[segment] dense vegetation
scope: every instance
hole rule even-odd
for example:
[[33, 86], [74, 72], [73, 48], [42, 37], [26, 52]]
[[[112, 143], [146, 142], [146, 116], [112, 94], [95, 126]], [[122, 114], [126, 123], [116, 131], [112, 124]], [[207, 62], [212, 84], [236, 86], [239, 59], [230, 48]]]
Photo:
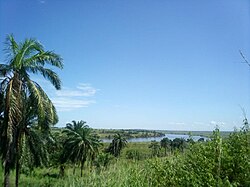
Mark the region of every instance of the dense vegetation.
[[125, 130], [111, 134], [105, 130], [101, 130], [103, 134], [109, 134], [112, 139], [112, 143], [102, 143], [100, 139], [100, 132], [91, 128], [83, 121], [68, 123], [64, 129], [51, 131], [52, 127], [58, 120], [55, 108], [47, 95], [37, 83], [30, 79], [30, 74], [41, 74], [45, 79], [49, 80], [56, 89], [60, 89], [61, 85], [60, 80], [55, 72], [45, 67], [47, 65], [62, 68], [62, 60], [56, 53], [45, 51], [40, 43], [33, 39], [28, 39], [21, 43], [17, 43], [12, 36], [8, 36], [6, 42], [7, 64], [0, 64], [0, 76], [1, 80], [0, 89], [0, 152], [2, 163], [0, 170], [1, 176], [0, 183], [6, 186], [49, 186], [108, 186], [122, 187], [129, 186], [145, 186], [160, 187], [171, 186], [175, 187], [182, 186], [221, 186], [225, 187], [240, 186], [250, 186], [250, 135], [248, 122], [245, 116], [242, 129], [236, 130], [226, 137], [221, 136], [219, 129], [215, 129], [211, 138], [207, 142], [202, 139], [196, 142], [191, 137], [187, 140], [179, 138], [172, 140], [164, 138], [159, 142], [154, 141], [146, 143], [128, 143], [126, 139], [134, 133], [136, 137], [142, 137], [155, 136], [161, 135], [159, 131], [150, 132], [146, 131], [142, 133]]
[[[30, 168], [28, 163], [23, 165], [21, 174], [20, 183], [21, 186], [113, 186], [250, 186], [250, 134], [248, 124], [245, 124], [241, 130], [231, 133], [229, 137], [224, 139], [220, 135], [220, 131], [216, 129], [211, 140], [206, 142], [202, 141], [195, 142], [189, 141], [185, 141], [184, 149], [181, 147], [175, 146], [174, 141], [168, 143], [156, 142], [132, 143], [127, 143], [125, 148], [123, 148], [119, 156], [115, 157], [108, 150], [111, 144], [107, 143], [100, 145], [98, 154], [96, 154], [94, 158], [90, 156], [86, 159], [82, 173], [82, 168], [80, 162], [70, 159], [65, 162], [61, 163], [61, 154], [64, 150], [62, 145], [67, 142], [67, 137], [64, 132], [52, 134], [53, 138], [57, 140], [50, 150], [58, 149], [55, 151], [50, 151], [48, 165]], [[165, 155], [165, 146], [167, 147]]]

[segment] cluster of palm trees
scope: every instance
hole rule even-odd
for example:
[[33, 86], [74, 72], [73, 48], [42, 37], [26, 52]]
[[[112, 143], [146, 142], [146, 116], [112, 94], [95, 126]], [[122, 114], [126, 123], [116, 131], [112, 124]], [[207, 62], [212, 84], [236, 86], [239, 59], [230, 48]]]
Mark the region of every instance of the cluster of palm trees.
[[172, 140], [166, 137], [159, 142], [155, 141], [155, 140], [150, 143], [149, 147], [151, 150], [152, 155], [153, 157], [158, 156], [160, 156], [160, 151], [162, 147], [164, 150], [164, 155], [167, 156], [167, 152], [169, 151], [170, 153], [175, 150], [179, 150], [183, 152], [186, 147], [187, 147], [187, 143], [191, 143], [194, 141], [191, 139], [186, 140], [182, 138], [176, 138]]
[[[62, 132], [63, 135], [65, 135], [63, 142], [62, 155], [60, 156], [61, 160], [61, 164], [68, 162], [74, 165], [79, 165], [81, 172], [81, 177], [83, 174], [83, 170], [84, 164], [88, 161], [93, 164], [98, 165], [103, 164], [104, 168], [110, 159], [109, 154], [115, 157], [120, 156], [122, 149], [127, 145], [127, 140], [119, 133], [114, 136], [114, 138], [108, 147], [100, 152], [100, 149], [103, 144], [99, 138], [99, 136], [95, 134], [91, 128], [83, 121], [72, 121], [72, 123], [68, 123], [65, 128]], [[75, 172], [75, 167], [74, 170]]]
[[[44, 47], [35, 39], [27, 39], [23, 42], [17, 43], [12, 34], [6, 37], [6, 63], [0, 65], [0, 154], [4, 170], [4, 187], [10, 186], [10, 171], [15, 170], [16, 177], [15, 180], [15, 186], [18, 186], [21, 167], [23, 162], [28, 162], [31, 167], [45, 165], [49, 158], [48, 149], [55, 148], [56, 141], [50, 128], [58, 122], [58, 118], [55, 107], [52, 102], [39, 84], [31, 79], [32, 74], [39, 74], [53, 85], [57, 90], [61, 88], [61, 82], [57, 74], [49, 68], [55, 67], [61, 69], [63, 68], [62, 58], [57, 54], [51, 51], [45, 51]], [[62, 137], [63, 146], [57, 145], [60, 159], [56, 158], [61, 164], [61, 170], [64, 171], [62, 165], [67, 162], [71, 162], [75, 165], [79, 165], [81, 169], [81, 177], [85, 162], [88, 160], [93, 161], [96, 157], [101, 144], [99, 137], [93, 133], [92, 129], [88, 127], [84, 121], [72, 121], [72, 123], [68, 123], [62, 132], [63, 138]], [[104, 152], [112, 154], [116, 157], [119, 156], [122, 149], [126, 144], [126, 140], [118, 133], [108, 148]]]
[[31, 74], [40, 74], [47, 80], [57, 89], [61, 89], [61, 82], [57, 74], [48, 67], [56, 67], [62, 69], [63, 67], [62, 58], [58, 55], [51, 51], [46, 51], [40, 43], [34, 39], [27, 39], [23, 42], [17, 43], [12, 35], [6, 37], [6, 46], [5, 50], [6, 56], [6, 64], [0, 64], [0, 148], [0, 152], [3, 163], [4, 171], [4, 186], [10, 186], [10, 172], [12, 169], [16, 169], [16, 179], [15, 183], [17, 187], [18, 185], [19, 172], [21, 167], [20, 162], [22, 155], [28, 152], [33, 163], [38, 165], [45, 161], [45, 156], [41, 153], [46, 153], [45, 146], [46, 142], [49, 141], [50, 127], [58, 121], [58, 117], [54, 106], [52, 102], [39, 84], [31, 79]]
[[167, 151], [171, 151], [170, 152], [177, 149], [183, 151], [187, 145], [188, 142], [192, 143], [194, 141], [191, 139], [186, 140], [182, 138], [176, 138], [172, 140], [168, 139], [170, 138], [164, 137], [160, 142], [152, 141], [151, 140], [151, 145], [150, 143], [149, 147], [152, 151], [152, 156], [159, 156], [160, 154], [160, 149], [163, 148], [164, 150], [165, 156], [167, 155]]
[[187, 147], [187, 143], [192, 143], [194, 142], [193, 139], [190, 139], [186, 140], [182, 138], [176, 138], [172, 140], [170, 140], [170, 139], [166, 137], [164, 138], [160, 141], [160, 145], [163, 149], [164, 148], [165, 155], [167, 154], [167, 150], [173, 151], [173, 150], [177, 149], [182, 151]]

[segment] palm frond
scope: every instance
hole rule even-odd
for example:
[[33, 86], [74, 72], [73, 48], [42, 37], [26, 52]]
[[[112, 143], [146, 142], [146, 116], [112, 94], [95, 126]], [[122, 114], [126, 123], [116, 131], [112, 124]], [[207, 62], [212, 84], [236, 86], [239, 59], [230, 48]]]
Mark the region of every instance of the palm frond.
[[34, 39], [26, 39], [24, 42], [19, 44], [19, 50], [17, 54], [16, 54], [14, 59], [16, 59], [10, 65], [16, 69], [21, 69], [24, 64], [25, 59], [30, 57], [31, 56], [35, 55], [38, 52], [43, 51], [43, 48], [41, 44]]
[[61, 56], [51, 51], [46, 51], [46, 53], [45, 51], [41, 57], [40, 56], [41, 60], [41, 61], [45, 61], [47, 65], [48, 64], [49, 64], [53, 66], [57, 67], [61, 69], [63, 68], [62, 58], [60, 57]]
[[61, 89], [61, 82], [57, 74], [53, 71], [49, 69], [45, 68], [41, 66], [30, 66], [26, 68], [27, 71], [36, 74], [39, 72], [45, 79], [49, 80], [52, 84], [57, 90]]
[[40, 85], [35, 82], [30, 80], [28, 83], [29, 90], [31, 98], [36, 105], [37, 107], [37, 112], [39, 124], [41, 124], [41, 128], [44, 129], [44, 130], [49, 128], [49, 125], [57, 123], [58, 119], [57, 112], [56, 114], [56, 109], [53, 104], [52, 102], [47, 95], [40, 86]]
[[47, 121], [51, 124], [53, 125], [57, 123], [59, 119], [58, 120], [58, 116], [56, 110], [56, 109], [51, 100], [50, 99], [47, 101], [46, 108], [47, 108], [46, 111], [46, 121]]
[[5, 103], [5, 119], [7, 123], [8, 121], [8, 126], [13, 127], [18, 121], [21, 117], [21, 111], [19, 106], [20, 102], [18, 99], [18, 92], [14, 86], [14, 79], [11, 79], [7, 87]]
[[6, 61], [7, 59], [10, 63], [11, 58], [12, 60], [14, 56], [18, 53], [19, 47], [15, 40], [13, 35], [11, 34], [12, 35], [7, 35], [5, 42], [5, 46], [4, 50], [6, 55]]
[[37, 110], [39, 118], [39, 120], [43, 121], [45, 117], [45, 111], [43, 101], [45, 96], [46, 97], [48, 96], [42, 91], [41, 90], [40, 86], [35, 82], [30, 80], [30, 81], [27, 82], [27, 85], [29, 89], [30, 95], [30, 96], [34, 102], [36, 105], [37, 103], [37, 109], [39, 110]]
[[46, 142], [44, 138], [42, 138], [43, 136], [39, 132], [32, 128], [27, 128], [25, 132], [26, 136], [26, 139], [27, 145], [29, 148], [30, 152], [32, 155], [34, 159], [34, 161], [33, 159], [35, 165], [38, 166], [42, 165], [47, 163], [48, 159], [48, 153], [46, 147]]
[[0, 77], [7, 77], [8, 74], [11, 73], [11, 69], [8, 65], [4, 64], [0, 64]]
[[61, 69], [63, 68], [62, 58], [58, 55], [50, 51], [40, 51], [40, 52], [24, 60], [24, 65], [27, 66], [35, 66], [39, 65], [43, 66], [47, 64], [50, 65], [54, 66]]

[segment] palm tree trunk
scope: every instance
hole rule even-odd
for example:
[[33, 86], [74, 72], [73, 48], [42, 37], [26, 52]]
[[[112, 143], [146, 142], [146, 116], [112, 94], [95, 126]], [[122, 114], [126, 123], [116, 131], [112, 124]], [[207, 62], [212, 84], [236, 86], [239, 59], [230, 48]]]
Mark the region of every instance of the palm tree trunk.
[[65, 173], [65, 167], [62, 163], [60, 166], [60, 170], [59, 175], [60, 177], [64, 177]]
[[[19, 142], [18, 142], [16, 144], [16, 171], [15, 182], [15, 186], [18, 187], [19, 183], [19, 179], [20, 167], [20, 162], [19, 158], [20, 160], [19, 155], [20, 157], [19, 148]], [[16, 140], [18, 141], [19, 138]]]
[[10, 162], [9, 155], [9, 151], [8, 151], [6, 156], [4, 168], [4, 187], [9, 187], [10, 185]]
[[86, 158], [84, 158], [81, 162], [81, 178], [83, 173], [82, 171], [83, 171], [84, 164], [86, 160]]
[[81, 178], [83, 173], [83, 171], [82, 173], [83, 169], [84, 162], [82, 160], [81, 165]]
[[9, 187], [10, 185], [10, 180], [9, 182], [10, 178], [9, 180], [10, 170], [9, 169], [5, 169], [4, 183], [4, 187]]
[[20, 154], [19, 146], [21, 139], [20, 141], [20, 137], [19, 135], [20, 131], [18, 129], [16, 135], [17, 136], [16, 139], [16, 144], [15, 142], [16, 146], [16, 161], [15, 165], [16, 169], [15, 184], [16, 187], [18, 187], [19, 181], [20, 164], [19, 158]]
[[73, 171], [73, 175], [75, 175], [76, 165], [77, 164], [74, 164]]
[[[19, 159], [17, 155], [16, 166], [16, 171], [15, 182], [15, 186], [18, 187], [19, 181], [19, 174], [20, 168]], [[18, 154], [18, 153], [17, 152], [17, 154]]]

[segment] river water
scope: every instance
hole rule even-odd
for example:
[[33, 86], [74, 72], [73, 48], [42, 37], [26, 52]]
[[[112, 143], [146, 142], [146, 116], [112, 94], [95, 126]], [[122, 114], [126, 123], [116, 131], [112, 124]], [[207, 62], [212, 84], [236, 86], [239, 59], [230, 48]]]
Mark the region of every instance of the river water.
[[[176, 138], [184, 138], [186, 141], [189, 137], [189, 135], [179, 134], [165, 134], [165, 136], [160, 137], [156, 137], [140, 138], [131, 138], [126, 140], [129, 142], [150, 142], [155, 140], [155, 141], [159, 142], [164, 138], [166, 137], [170, 139], [171, 140], [175, 139]], [[198, 141], [200, 138], [204, 138], [205, 142], [208, 138], [200, 136], [192, 136], [192, 137], [194, 141]], [[113, 140], [111, 139], [102, 139], [103, 142], [110, 142]]]

